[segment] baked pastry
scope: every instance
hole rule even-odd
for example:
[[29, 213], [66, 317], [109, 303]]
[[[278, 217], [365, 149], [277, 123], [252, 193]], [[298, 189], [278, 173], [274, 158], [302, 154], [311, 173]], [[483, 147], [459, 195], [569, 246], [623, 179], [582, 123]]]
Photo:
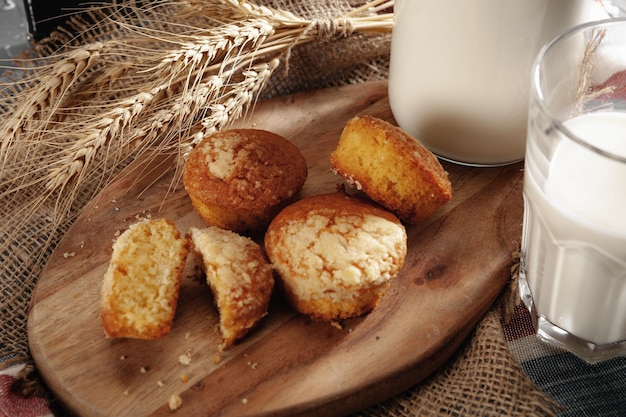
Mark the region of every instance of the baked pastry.
[[307, 177], [307, 166], [304, 157], [296, 146], [285, 138], [267, 131], [254, 129], [235, 129], [218, 132], [207, 137], [192, 150], [185, 163], [183, 181], [196, 212], [210, 225], [238, 232], [256, 232], [265, 228], [273, 217], [294, 195], [300, 191]]
[[223, 347], [229, 347], [244, 336], [266, 315], [274, 284], [273, 271], [260, 246], [249, 238], [241, 236], [233, 232], [216, 227], [190, 228], [189, 234], [195, 251], [206, 274], [206, 280], [212, 291], [219, 314], [221, 332], [223, 340]]
[[351, 185], [394, 213], [402, 220], [410, 224], [418, 224], [433, 214], [435, 210], [450, 200], [452, 196], [452, 188], [447, 174], [435, 156], [420, 143], [400, 128], [380, 119], [370, 116], [354, 117], [346, 124], [337, 147], [331, 154], [330, 159], [331, 170], [340, 175]]
[[370, 201], [342, 193], [330, 193], [305, 198], [288, 206], [275, 217], [268, 228], [264, 241], [268, 256], [278, 274], [287, 299], [298, 311], [318, 320], [332, 321], [360, 316], [373, 310], [402, 266], [407, 252], [407, 237], [405, 229], [396, 216]]
[[109, 266], [105, 274], [101, 291], [101, 320], [107, 337], [115, 338], [160, 339], [170, 332], [175, 314], [183, 272], [189, 248], [188, 240], [181, 236], [173, 223], [165, 219], [141, 220], [132, 225], [118, 237], [113, 245], [113, 251]]

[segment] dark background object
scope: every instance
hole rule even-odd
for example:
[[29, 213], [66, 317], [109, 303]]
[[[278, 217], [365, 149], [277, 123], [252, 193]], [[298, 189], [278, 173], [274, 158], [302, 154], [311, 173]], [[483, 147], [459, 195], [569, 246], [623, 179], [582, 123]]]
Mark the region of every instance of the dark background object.
[[[88, 8], [90, 4], [95, 4], [96, 2], [85, 0], [24, 0], [29, 28], [29, 32], [34, 39], [39, 40], [45, 37], [56, 28], [63, 23], [73, 14], [77, 13], [81, 10]], [[98, 0], [97, 3], [111, 3], [111, 0]]]

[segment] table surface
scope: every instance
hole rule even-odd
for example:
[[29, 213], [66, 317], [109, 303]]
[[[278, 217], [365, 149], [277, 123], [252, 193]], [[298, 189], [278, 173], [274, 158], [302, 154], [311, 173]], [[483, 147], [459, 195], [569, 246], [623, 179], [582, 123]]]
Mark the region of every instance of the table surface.
[[[512, 353], [519, 360], [527, 374], [539, 387], [554, 398], [563, 408], [557, 416], [561, 417], [623, 417], [626, 412], [626, 356], [592, 365], [588, 364], [571, 354], [552, 347], [535, 338], [531, 316], [527, 309], [521, 305], [516, 308], [509, 322], [503, 325], [504, 333]], [[25, 398], [9, 388], [16, 385], [16, 378], [23, 365], [18, 364], [0, 372], [0, 416], [5, 417], [19, 415], [11, 411], [20, 410], [28, 410], [23, 416], [36, 417], [49, 415], [48, 403], [42, 397], [31, 397]]]
[[[626, 357], [617, 358], [592, 365], [586, 363], [573, 355], [539, 341], [534, 334], [532, 317], [524, 305], [518, 305], [509, 321], [502, 325], [503, 331], [512, 353], [519, 360], [528, 376], [543, 390], [549, 394], [564, 407], [558, 415], [562, 417], [605, 416], [626, 416]], [[31, 417], [51, 415], [47, 401], [43, 397], [33, 396], [25, 397], [20, 394], [19, 374], [23, 371], [24, 364], [18, 364], [6, 367], [10, 358], [0, 358], [0, 417], [21, 415]], [[7, 16], [17, 17], [18, 8], [15, 12], [0, 14], [0, 42], [9, 56], [15, 55], [16, 48], [22, 47], [27, 42], [22, 30], [25, 26], [25, 20], [13, 19]], [[8, 35], [17, 37], [17, 41], [13, 42], [12, 38], [7, 42]], [[13, 0], [19, 7], [24, 3], [20, 1]]]
[[[207, 296], [194, 277], [194, 256], [190, 257], [183, 279], [174, 329], [160, 341], [106, 340], [97, 320], [102, 276], [110, 258], [110, 241], [136, 218], [148, 215], [173, 220], [181, 232], [207, 224], [198, 218], [182, 185], [171, 189], [174, 172], [161, 158], [137, 158], [86, 207], [50, 257], [33, 293], [28, 321], [29, 344], [34, 361], [49, 388], [70, 408], [85, 416], [158, 415], [172, 393], [179, 393], [185, 404], [178, 415], [195, 415], [198, 408], [211, 415], [292, 415], [295, 409], [307, 416], [339, 415], [361, 410], [411, 388], [435, 370], [453, 354], [487, 312], [510, 279], [510, 271], [521, 232], [523, 208], [521, 193], [522, 177], [521, 164], [483, 169], [442, 162], [453, 186], [453, 199], [419, 225], [407, 225], [407, 254], [404, 265], [376, 309], [359, 319], [342, 321], [341, 330], [326, 323], [307, 323], [304, 317], [271, 302], [269, 313], [258, 328], [228, 351], [218, 352], [214, 332], [210, 331], [217, 319], [215, 311], [207, 308]], [[307, 161], [308, 175], [299, 199], [336, 191], [338, 184], [344, 184], [347, 192], [356, 192], [329, 168], [329, 158], [348, 120], [361, 113], [393, 122], [385, 81], [301, 93], [256, 104], [253, 113], [235, 126], [271, 130], [297, 145]], [[193, 349], [193, 362], [184, 369], [190, 376], [187, 385], [182, 385], [170, 374], [181, 371], [177, 359], [184, 349]], [[237, 379], [251, 360], [259, 364], [257, 371]], [[133, 372], [143, 366], [150, 368], [149, 375]], [[380, 167], [394, 162], [379, 156]], [[213, 362], [216, 354], [220, 354], [219, 366]], [[241, 407], [241, 397], [246, 399], [245, 412]], [[99, 387], [108, 386], [106, 395]], [[121, 364], [120, 355], [128, 357]]]
[[[518, 305], [509, 322], [503, 323], [503, 331], [512, 353], [519, 361], [530, 378], [544, 391], [550, 395], [564, 407], [559, 415], [572, 417], [585, 416], [623, 416], [626, 412], [626, 357], [619, 358], [592, 365], [587, 364], [573, 355], [542, 343], [535, 337], [532, 318], [527, 309], [522, 305]], [[46, 403], [36, 398], [23, 399], [8, 389], [2, 390], [3, 385], [10, 387], [17, 368], [12, 368], [0, 375], [0, 417], [14, 415], [9, 410], [19, 407], [26, 407], [33, 411], [33, 416], [44, 415], [47, 411]]]

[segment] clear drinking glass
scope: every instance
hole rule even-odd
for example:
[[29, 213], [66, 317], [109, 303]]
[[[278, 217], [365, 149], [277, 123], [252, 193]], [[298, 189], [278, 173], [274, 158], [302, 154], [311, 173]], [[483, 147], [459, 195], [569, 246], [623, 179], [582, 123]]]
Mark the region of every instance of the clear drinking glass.
[[626, 19], [620, 18], [582, 25], [558, 37], [541, 50], [532, 70], [524, 179], [525, 213], [523, 231], [520, 289], [523, 300], [537, 318], [537, 333], [540, 339], [565, 348], [590, 363], [626, 354]]

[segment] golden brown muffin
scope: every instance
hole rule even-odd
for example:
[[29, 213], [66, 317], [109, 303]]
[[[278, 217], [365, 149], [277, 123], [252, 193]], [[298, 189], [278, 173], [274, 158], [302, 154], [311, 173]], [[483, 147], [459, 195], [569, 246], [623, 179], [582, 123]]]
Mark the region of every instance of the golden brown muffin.
[[260, 231], [268, 225], [271, 219], [294, 195], [300, 191], [307, 177], [307, 168], [305, 159], [297, 147], [285, 138], [270, 132], [254, 129], [234, 129], [216, 133], [206, 138], [193, 149], [185, 163], [183, 182], [197, 213], [210, 225], [238, 232], [251, 231]]
[[288, 206], [273, 219], [265, 235], [265, 245], [269, 258], [278, 274], [288, 300], [299, 311], [310, 316], [314, 319], [330, 321], [360, 316], [374, 309], [395, 276], [403, 265], [407, 250], [407, 236], [404, 227], [394, 215], [368, 200], [352, 197], [342, 193], [331, 193], [306, 198]]
[[189, 248], [188, 240], [181, 237], [174, 224], [166, 219], [141, 220], [133, 225], [118, 237], [113, 245], [113, 253], [108, 269], [105, 274], [101, 292], [101, 319], [107, 338], [117, 338], [158, 339], [167, 335], [171, 329], [176, 310], [182, 276]]
[[213, 293], [220, 317], [220, 329], [223, 340], [223, 347], [229, 347], [244, 336], [266, 315], [274, 284], [273, 271], [260, 246], [250, 239], [239, 235], [233, 232], [215, 227], [202, 228], [193, 228], [189, 231], [195, 252], [199, 259], [206, 274], [207, 282]]
[[450, 200], [452, 196], [452, 188], [447, 174], [435, 156], [420, 143], [398, 127], [376, 117], [365, 116], [353, 118], [346, 124], [337, 147], [331, 154], [330, 161], [331, 169], [342, 177], [350, 184], [397, 215], [402, 220], [411, 224], [418, 224], [430, 216], [438, 208]]

